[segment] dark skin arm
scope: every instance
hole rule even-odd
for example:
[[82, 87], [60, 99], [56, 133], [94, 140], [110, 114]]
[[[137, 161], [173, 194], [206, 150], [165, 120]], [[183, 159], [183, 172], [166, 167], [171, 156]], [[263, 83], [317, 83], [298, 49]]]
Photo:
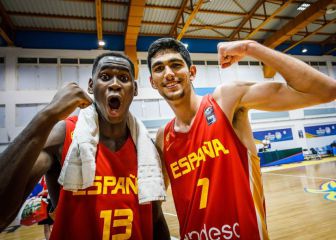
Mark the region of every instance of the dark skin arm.
[[170, 235], [168, 227], [162, 211], [161, 204], [161, 202], [160, 201], [156, 201], [152, 203], [153, 219], [153, 239], [158, 240], [170, 240]]
[[55, 165], [54, 159], [58, 158], [56, 149], [58, 144], [57, 139], [51, 136], [46, 144], [48, 137], [56, 123], [65, 118], [78, 107], [86, 107], [92, 103], [91, 99], [83, 90], [79, 88], [77, 84], [70, 83], [57, 92], [50, 104], [45, 108], [39, 112], [27, 126], [0, 155], [0, 210], [0, 232], [15, 218], [22, 204], [40, 178], [49, 171], [53, 172]]

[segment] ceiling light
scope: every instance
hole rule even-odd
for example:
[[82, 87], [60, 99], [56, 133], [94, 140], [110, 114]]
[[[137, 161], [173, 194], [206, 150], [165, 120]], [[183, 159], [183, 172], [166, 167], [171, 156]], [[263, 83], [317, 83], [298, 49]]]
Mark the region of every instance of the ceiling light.
[[297, 10], [302, 11], [303, 11], [311, 5], [312, 4], [306, 3], [302, 3], [302, 4], [298, 6]]
[[99, 46], [105, 46], [105, 41], [101, 40], [99, 40], [98, 43]]
[[302, 51], [302, 53], [306, 53], [308, 51], [307, 48], [303, 48]]

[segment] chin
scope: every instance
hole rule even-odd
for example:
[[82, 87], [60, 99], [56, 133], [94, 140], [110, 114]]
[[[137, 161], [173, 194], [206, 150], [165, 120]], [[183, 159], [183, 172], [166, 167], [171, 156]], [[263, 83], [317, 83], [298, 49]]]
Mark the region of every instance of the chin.
[[184, 91], [182, 91], [180, 92], [170, 93], [162, 95], [165, 99], [171, 101], [178, 100], [182, 99], [185, 95]]

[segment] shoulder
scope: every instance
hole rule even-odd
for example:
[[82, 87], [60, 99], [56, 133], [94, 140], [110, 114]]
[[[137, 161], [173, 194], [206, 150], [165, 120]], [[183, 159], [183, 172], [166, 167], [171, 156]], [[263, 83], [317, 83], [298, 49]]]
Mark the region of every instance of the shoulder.
[[247, 90], [249, 88], [254, 85], [256, 83], [248, 82], [233, 81], [228, 83], [222, 84], [216, 87], [213, 94], [215, 100], [220, 99], [224, 97], [227, 98], [229, 97], [234, 98], [238, 98], [242, 96]]
[[214, 90], [213, 97], [214, 99], [222, 110], [231, 121], [236, 112], [242, 107], [241, 105], [241, 101], [245, 93], [248, 91], [249, 87], [253, 85], [253, 84], [254, 83], [233, 81], [233, 82], [223, 84], [219, 86]]

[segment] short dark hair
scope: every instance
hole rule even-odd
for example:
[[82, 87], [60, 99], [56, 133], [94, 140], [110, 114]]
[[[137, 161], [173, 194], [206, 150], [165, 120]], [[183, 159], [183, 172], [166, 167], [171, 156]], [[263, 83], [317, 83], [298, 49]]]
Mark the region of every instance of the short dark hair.
[[101, 59], [107, 56], [111, 56], [118, 57], [122, 58], [126, 60], [130, 63], [132, 73], [131, 71], [131, 73], [134, 79], [135, 75], [135, 70], [133, 62], [130, 60], [128, 56], [122, 53], [117, 52], [113, 51], [111, 51], [98, 55], [94, 60], [92, 70], [92, 77], [93, 77], [99, 62]]
[[157, 53], [163, 50], [172, 50], [179, 53], [187, 64], [188, 68], [190, 68], [191, 64], [191, 59], [189, 51], [186, 48], [181, 42], [173, 38], [160, 38], [152, 43], [149, 48], [148, 51], [147, 62], [150, 73], [151, 73], [151, 63], [152, 59], [156, 54]]

